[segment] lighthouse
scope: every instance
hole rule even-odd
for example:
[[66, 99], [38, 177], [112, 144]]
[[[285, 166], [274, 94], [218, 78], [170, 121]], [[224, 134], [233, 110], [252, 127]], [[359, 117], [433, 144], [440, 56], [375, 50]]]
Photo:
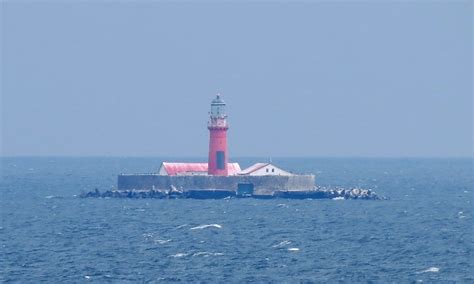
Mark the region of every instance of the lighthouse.
[[[298, 175], [282, 169], [271, 163], [257, 163], [242, 170], [238, 163], [229, 163], [229, 158], [227, 150], [227, 131], [229, 127], [227, 122], [226, 105], [219, 94], [211, 101], [211, 108], [209, 114], [208, 127], [210, 135], [208, 161], [194, 162], [173, 162], [163, 161], [157, 173], [143, 174], [122, 174], [118, 176], [118, 193], [112, 192], [101, 195], [96, 192], [91, 193], [92, 196], [124, 196], [162, 198], [211, 198], [248, 197], [252, 196], [260, 198], [287, 197], [293, 196], [305, 198], [322, 195], [316, 191], [314, 175]], [[331, 199], [334, 195], [328, 195]]]
[[208, 174], [211, 175], [227, 176], [229, 174], [228, 167], [227, 137], [228, 124], [227, 123], [227, 117], [225, 109], [226, 104], [218, 93], [215, 99], [212, 100], [211, 105], [211, 110], [209, 114], [208, 128], [210, 132], [208, 165]]

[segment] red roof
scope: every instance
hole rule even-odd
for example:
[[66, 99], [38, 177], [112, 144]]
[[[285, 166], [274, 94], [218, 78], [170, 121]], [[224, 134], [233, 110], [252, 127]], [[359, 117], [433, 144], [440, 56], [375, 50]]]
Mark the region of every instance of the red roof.
[[[177, 163], [163, 162], [162, 166], [166, 171], [167, 175], [172, 175], [183, 174], [187, 172], [203, 172], [207, 173], [208, 169], [208, 163]], [[241, 171], [240, 167], [238, 163], [228, 163], [228, 174], [230, 175], [234, 175], [240, 172]]]

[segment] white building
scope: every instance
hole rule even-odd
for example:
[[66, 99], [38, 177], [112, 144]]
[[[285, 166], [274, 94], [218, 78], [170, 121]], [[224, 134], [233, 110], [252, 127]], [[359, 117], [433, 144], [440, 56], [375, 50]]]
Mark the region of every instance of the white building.
[[292, 173], [285, 171], [282, 169], [270, 163], [257, 163], [241, 171], [238, 175], [262, 176], [269, 175], [273, 175], [288, 176], [293, 175]]

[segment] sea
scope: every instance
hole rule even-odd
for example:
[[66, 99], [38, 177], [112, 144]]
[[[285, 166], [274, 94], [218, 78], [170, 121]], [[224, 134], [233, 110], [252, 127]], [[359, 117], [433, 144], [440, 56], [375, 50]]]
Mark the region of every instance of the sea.
[[[0, 201], [1, 225], [0, 282], [56, 283], [61, 282], [150, 282], [229, 282], [233, 283], [250, 282], [347, 282], [351, 283], [420, 282], [474, 282], [473, 253], [473, 198], [474, 184], [473, 158], [436, 159], [409, 158], [274, 158], [272, 163], [294, 172], [315, 174], [317, 185], [370, 188], [388, 200], [298, 200], [276, 199], [179, 200], [79, 198], [81, 192], [112, 189], [116, 184], [117, 174], [157, 172], [162, 160], [177, 160], [170, 158], [90, 157], [5, 157], [1, 160]], [[263, 159], [255, 158], [242, 158], [232, 160], [246, 166]], [[205, 159], [180, 159], [193, 161]]]

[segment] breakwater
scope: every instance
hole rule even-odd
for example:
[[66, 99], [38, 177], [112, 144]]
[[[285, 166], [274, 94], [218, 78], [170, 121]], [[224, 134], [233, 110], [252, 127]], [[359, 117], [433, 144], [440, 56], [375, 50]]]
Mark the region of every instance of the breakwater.
[[373, 200], [381, 198], [370, 189], [315, 186], [315, 175], [299, 175], [281, 176], [277, 175], [257, 176], [247, 176], [243, 175], [227, 176], [194, 175], [172, 176], [154, 174], [118, 174], [117, 189], [108, 190], [104, 192], [98, 190], [82, 193], [80, 197], [117, 198], [144, 198], [167, 199], [179, 199], [183, 198], [202, 199], [245, 198], [270, 199], [275, 198], [298, 199], [356, 199]]
[[236, 192], [242, 192], [247, 194], [264, 195], [270, 195], [275, 192], [280, 191], [299, 191], [312, 190], [315, 185], [315, 175], [299, 175], [281, 176], [277, 175], [255, 176], [244, 175], [222, 176], [200, 175], [191, 175], [173, 176], [154, 174], [119, 174], [117, 181], [117, 190], [149, 190], [166, 191], [174, 188], [180, 191], [201, 190], [224, 189]]
[[356, 188], [324, 187], [315, 187], [310, 190], [280, 190], [274, 191], [270, 194], [256, 194], [226, 189], [202, 189], [180, 190], [173, 187], [167, 190], [155, 189], [128, 189], [124, 190], [116, 189], [109, 190], [102, 192], [97, 189], [86, 193], [82, 193], [80, 197], [87, 198], [91, 197], [100, 198], [132, 198], [139, 199], [144, 198], [167, 199], [179, 199], [183, 198], [202, 199], [246, 198], [269, 199], [275, 198], [296, 199], [351, 199], [374, 200], [385, 199], [384, 197], [380, 197], [373, 191], [369, 189]]

